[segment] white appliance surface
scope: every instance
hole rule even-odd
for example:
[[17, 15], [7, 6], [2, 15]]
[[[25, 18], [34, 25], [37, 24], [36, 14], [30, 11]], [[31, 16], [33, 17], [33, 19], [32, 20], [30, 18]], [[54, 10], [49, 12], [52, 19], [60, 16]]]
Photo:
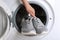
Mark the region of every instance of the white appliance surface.
[[[50, 3], [54, 11], [55, 19], [55, 20], [52, 31], [46, 36], [43, 38], [41, 40], [60, 40], [60, 17], [59, 19], [60, 15], [60, 0], [45, 0], [48, 1]], [[16, 40], [14, 39], [21, 40], [29, 40], [29, 39], [29, 38], [25, 39], [24, 37], [23, 39], [20, 37], [16, 37], [20, 34], [14, 29], [16, 28], [12, 29], [11, 29], [10, 33], [8, 33], [12, 35], [8, 35], [7, 39], [4, 40]], [[15, 3], [12, 1], [18, 1], [16, 0], [3, 0], [8, 6], [9, 8], [10, 6], [11, 10], [11, 11], [15, 9], [15, 8], [10, 5]], [[40, 39], [41, 38], [37, 37], [34, 39], [35, 38], [30, 39], [31, 40], [40, 40]], [[17, 4], [19, 3], [17, 3], [16, 6], [19, 6]], [[15, 6], [15, 5], [14, 4], [14, 6]], [[13, 8], [11, 8], [11, 7], [12, 7]], [[17, 32], [14, 32], [15, 31]], [[12, 32], [12, 33], [11, 34], [11, 32]]]

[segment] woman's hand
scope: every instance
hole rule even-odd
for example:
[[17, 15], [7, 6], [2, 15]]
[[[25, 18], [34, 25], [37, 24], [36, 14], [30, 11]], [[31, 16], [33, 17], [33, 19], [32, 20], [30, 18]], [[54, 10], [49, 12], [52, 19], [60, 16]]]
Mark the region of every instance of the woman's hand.
[[27, 0], [22, 0], [23, 4], [25, 7], [27, 11], [31, 16], [35, 17], [35, 11], [33, 7], [29, 4]]
[[27, 12], [32, 16], [35, 17], [35, 11], [33, 7], [30, 6], [32, 5], [27, 5], [26, 8]]

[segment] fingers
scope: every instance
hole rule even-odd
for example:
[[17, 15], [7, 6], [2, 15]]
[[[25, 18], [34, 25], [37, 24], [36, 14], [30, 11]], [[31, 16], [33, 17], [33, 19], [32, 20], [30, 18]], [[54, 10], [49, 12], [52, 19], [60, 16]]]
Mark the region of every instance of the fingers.
[[35, 17], [35, 10], [33, 8], [31, 11], [31, 16]]

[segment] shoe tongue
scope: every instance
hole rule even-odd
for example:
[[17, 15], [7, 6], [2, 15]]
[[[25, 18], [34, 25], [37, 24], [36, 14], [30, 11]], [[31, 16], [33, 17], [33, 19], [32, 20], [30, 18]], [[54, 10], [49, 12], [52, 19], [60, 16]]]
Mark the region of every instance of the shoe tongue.
[[32, 20], [33, 17], [31, 16], [29, 16], [24, 19], [26, 20], [30, 20], [28, 21]]
[[37, 18], [38, 17], [34, 17], [35, 21]]
[[35, 17], [34, 16], [34, 20], [37, 22], [39, 22], [39, 18]]

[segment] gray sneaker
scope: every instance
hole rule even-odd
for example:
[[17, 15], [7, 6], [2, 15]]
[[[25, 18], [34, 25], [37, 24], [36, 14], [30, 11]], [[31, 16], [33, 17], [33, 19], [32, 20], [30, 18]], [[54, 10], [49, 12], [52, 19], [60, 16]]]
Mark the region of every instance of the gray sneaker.
[[38, 34], [43, 33], [45, 33], [46, 28], [45, 27], [41, 20], [39, 19], [40, 18], [34, 17], [32, 21], [36, 31]]
[[37, 34], [36, 33], [34, 26], [33, 28], [32, 17], [28, 17], [28, 19], [23, 18], [21, 23], [22, 29], [21, 28], [22, 32], [21, 33], [28, 36], [29, 34], [29, 36], [33, 36]]

